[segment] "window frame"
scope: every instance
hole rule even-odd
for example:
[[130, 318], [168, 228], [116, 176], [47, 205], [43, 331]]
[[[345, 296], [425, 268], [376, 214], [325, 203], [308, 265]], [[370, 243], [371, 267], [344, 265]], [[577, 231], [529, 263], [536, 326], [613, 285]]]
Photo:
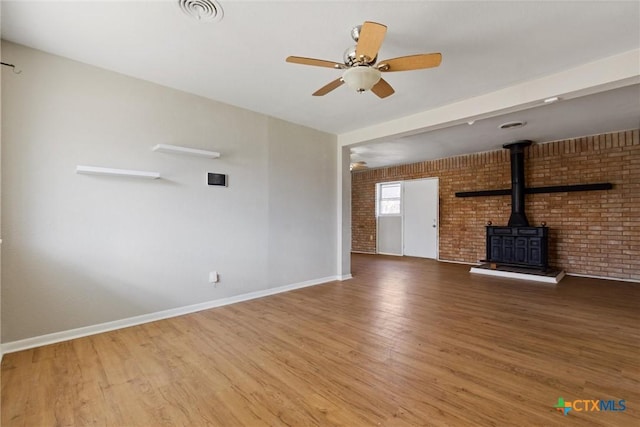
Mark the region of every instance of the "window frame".
[[[376, 190], [375, 207], [376, 217], [393, 217], [402, 216], [403, 212], [403, 188], [402, 181], [392, 181], [390, 182], [386, 182], [376, 183]], [[381, 203], [387, 200], [399, 200], [399, 212], [395, 213], [381, 213]], [[382, 198], [382, 191], [384, 187], [390, 187], [393, 186], [398, 186], [400, 191], [399, 197], [395, 198]]]

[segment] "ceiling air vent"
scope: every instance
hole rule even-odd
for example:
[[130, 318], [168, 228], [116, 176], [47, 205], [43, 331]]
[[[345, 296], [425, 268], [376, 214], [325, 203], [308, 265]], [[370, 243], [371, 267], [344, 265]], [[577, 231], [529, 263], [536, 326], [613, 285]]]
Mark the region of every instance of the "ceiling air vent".
[[188, 16], [202, 22], [212, 22], [221, 20], [223, 16], [223, 12], [222, 8], [218, 2], [214, 0], [179, 0], [178, 3], [183, 12]]
[[514, 121], [510, 122], [504, 123], [498, 126], [499, 129], [512, 129], [522, 127], [527, 123], [523, 121]]

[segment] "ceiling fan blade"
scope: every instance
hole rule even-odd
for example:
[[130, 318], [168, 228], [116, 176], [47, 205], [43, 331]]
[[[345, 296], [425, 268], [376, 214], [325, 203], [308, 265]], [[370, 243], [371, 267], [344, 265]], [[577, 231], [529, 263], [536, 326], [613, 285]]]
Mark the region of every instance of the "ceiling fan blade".
[[441, 53], [433, 53], [429, 54], [422, 54], [400, 57], [382, 61], [379, 62], [377, 66], [379, 70], [385, 72], [404, 71], [422, 69], [436, 67], [440, 65], [442, 57]]
[[346, 68], [345, 64], [338, 63], [331, 61], [322, 60], [318, 59], [301, 57], [295, 56], [290, 56], [286, 58], [286, 62], [295, 63], [305, 65], [317, 66], [324, 67], [340, 69]]
[[377, 57], [380, 48], [384, 39], [387, 29], [385, 25], [373, 22], [367, 21], [361, 27], [356, 49], [356, 58], [359, 60], [364, 57], [364, 62], [370, 62]]
[[395, 92], [393, 88], [384, 79], [380, 79], [372, 88], [371, 91], [379, 97], [381, 98], [385, 98], [391, 95]]
[[343, 84], [342, 78], [339, 78], [335, 80], [322, 87], [312, 94], [314, 96], [322, 96], [328, 93], [337, 88]]

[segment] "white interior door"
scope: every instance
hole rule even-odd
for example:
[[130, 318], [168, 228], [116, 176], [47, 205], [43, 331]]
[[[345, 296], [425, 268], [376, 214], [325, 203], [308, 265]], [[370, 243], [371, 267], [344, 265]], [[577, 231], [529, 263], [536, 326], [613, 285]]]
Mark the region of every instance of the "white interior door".
[[404, 214], [403, 235], [404, 246], [403, 255], [410, 256], [437, 259], [438, 255], [438, 207], [439, 199], [437, 178], [410, 180], [403, 183], [404, 192], [403, 196]]
[[403, 255], [402, 244], [402, 218], [399, 214], [398, 216], [382, 216], [378, 217], [377, 232], [378, 237], [377, 242], [377, 253], [388, 255]]

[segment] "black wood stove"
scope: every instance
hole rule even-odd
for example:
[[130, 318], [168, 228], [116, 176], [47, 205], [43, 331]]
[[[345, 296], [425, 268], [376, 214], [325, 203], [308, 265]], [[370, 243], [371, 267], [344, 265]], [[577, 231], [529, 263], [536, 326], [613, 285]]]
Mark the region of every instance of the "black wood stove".
[[535, 268], [546, 270], [549, 268], [548, 261], [548, 227], [510, 227], [492, 226], [490, 225], [486, 227], [486, 250], [487, 262], [506, 265]]
[[511, 207], [511, 214], [507, 226], [493, 226], [490, 221], [486, 227], [486, 262], [498, 264], [532, 268], [544, 270], [548, 270], [548, 230], [547, 226], [535, 227], [530, 226], [525, 213], [525, 184], [524, 161], [524, 148], [531, 145], [532, 141], [524, 140], [503, 145], [503, 148], [510, 149], [511, 175], [512, 186], [511, 191], [512, 202]]

